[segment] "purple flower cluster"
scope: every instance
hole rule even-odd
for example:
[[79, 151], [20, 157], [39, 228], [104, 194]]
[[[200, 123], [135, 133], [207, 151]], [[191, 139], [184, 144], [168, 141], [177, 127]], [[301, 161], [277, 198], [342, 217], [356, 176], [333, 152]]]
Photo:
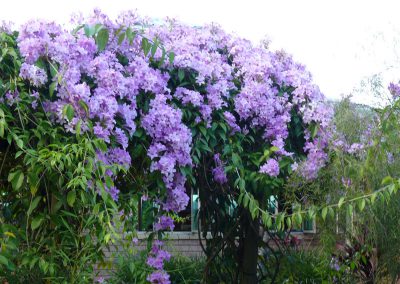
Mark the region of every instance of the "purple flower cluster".
[[224, 115], [225, 120], [231, 129], [231, 133], [240, 132], [241, 129], [240, 128], [237, 124], [236, 121], [236, 119], [233, 114], [225, 110]]
[[352, 182], [353, 181], [349, 178], [342, 177], [341, 180], [342, 184], [345, 188], [349, 188], [351, 186]]
[[156, 271], [152, 273], [147, 277], [147, 279], [150, 283], [161, 284], [167, 284], [171, 283], [169, 278], [170, 278], [169, 274], [163, 271]]
[[349, 154], [359, 154], [367, 147], [370, 142], [369, 140], [366, 144], [366, 145], [363, 143], [355, 143], [351, 144], [347, 143], [346, 139], [342, 137], [333, 141], [332, 145], [333, 147], [345, 152]]
[[400, 95], [400, 86], [399, 84], [391, 83], [390, 83], [388, 87], [388, 89], [394, 99], [397, 99]]
[[212, 171], [213, 177], [215, 182], [220, 184], [224, 184], [227, 183], [228, 180], [225, 172], [223, 164], [220, 158], [220, 154], [219, 153], [214, 155], [214, 161], [216, 165], [216, 166]]
[[168, 229], [172, 231], [175, 228], [174, 223], [172, 218], [168, 216], [161, 216], [158, 221], [155, 225], [155, 230], [158, 231], [162, 230], [166, 230]]
[[163, 205], [164, 210], [178, 212], [184, 209], [187, 205], [189, 198], [185, 192], [184, 184], [185, 182], [185, 177], [177, 171], [177, 167], [191, 165], [192, 163], [190, 153], [192, 138], [189, 128], [182, 123], [182, 111], [174, 108], [168, 104], [166, 95], [158, 95], [151, 101], [149, 113], [142, 118], [142, 126], [152, 139], [152, 143], [148, 151], [148, 155], [153, 161], [151, 168], [152, 171], [158, 170], [162, 173], [164, 182], [168, 191], [168, 196], [167, 200]]
[[46, 83], [48, 79], [46, 74], [44, 70], [36, 66], [25, 63], [24, 62], [21, 66], [20, 71], [20, 76], [21, 78], [29, 80], [32, 84], [33, 86], [37, 87], [42, 85]]
[[169, 253], [164, 250], [161, 249], [163, 242], [156, 240], [153, 244], [152, 248], [150, 252], [150, 255], [147, 260], [147, 265], [157, 270], [155, 271], [148, 276], [147, 280], [152, 283], [161, 283], [168, 284], [170, 283], [169, 276], [163, 269], [164, 261], [169, 261], [171, 256]]
[[[108, 151], [109, 152], [104, 153], [100, 151], [97, 151], [97, 160], [101, 162], [103, 165], [107, 166], [115, 164], [119, 165], [127, 169], [130, 167], [131, 163], [131, 158], [128, 152], [120, 148], [113, 148]], [[115, 186], [109, 187], [105, 186], [105, 191], [109, 193], [113, 200], [116, 201], [118, 200], [119, 191]], [[105, 174], [110, 177], [114, 179], [114, 175], [111, 170], [107, 170]], [[98, 188], [98, 192], [102, 191]]]
[[8, 91], [5, 95], [5, 102], [9, 105], [11, 106], [18, 103], [20, 100], [19, 94], [18, 90], [14, 90], [16, 91]]
[[268, 159], [268, 160], [265, 164], [260, 167], [260, 173], [263, 173], [268, 175], [272, 177], [276, 177], [280, 174], [279, 173], [280, 170], [278, 161], [274, 159]]

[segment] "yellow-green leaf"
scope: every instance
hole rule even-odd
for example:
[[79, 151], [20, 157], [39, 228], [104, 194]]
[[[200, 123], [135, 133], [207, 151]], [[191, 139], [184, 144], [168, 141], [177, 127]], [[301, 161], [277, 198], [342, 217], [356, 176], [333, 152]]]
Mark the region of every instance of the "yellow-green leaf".
[[338, 208], [340, 208], [344, 202], [345, 198], [343, 197], [342, 196], [339, 200], [338, 204]]
[[33, 211], [38, 205], [41, 199], [41, 196], [38, 196], [34, 198], [27, 212], [27, 215], [31, 215], [31, 214]]
[[72, 190], [68, 192], [67, 197], [67, 201], [68, 205], [72, 207], [75, 202], [76, 198], [76, 191], [74, 190]]
[[325, 220], [328, 212], [328, 207], [324, 207], [322, 210], [321, 215], [323, 219], [324, 220]]
[[44, 219], [43, 216], [39, 216], [35, 217], [32, 221], [31, 226], [32, 230], [34, 230], [38, 228], [40, 226]]

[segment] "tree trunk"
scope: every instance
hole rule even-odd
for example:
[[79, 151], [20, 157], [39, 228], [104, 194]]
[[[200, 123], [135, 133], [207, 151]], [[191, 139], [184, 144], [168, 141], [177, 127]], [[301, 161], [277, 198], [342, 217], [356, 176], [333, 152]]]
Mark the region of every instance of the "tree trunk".
[[259, 234], [260, 227], [257, 219], [253, 221], [249, 215], [249, 218], [243, 220], [247, 222], [246, 231], [243, 248], [243, 257], [240, 270], [241, 270], [241, 274], [242, 284], [258, 284], [257, 271], [258, 251], [259, 243], [260, 239]]

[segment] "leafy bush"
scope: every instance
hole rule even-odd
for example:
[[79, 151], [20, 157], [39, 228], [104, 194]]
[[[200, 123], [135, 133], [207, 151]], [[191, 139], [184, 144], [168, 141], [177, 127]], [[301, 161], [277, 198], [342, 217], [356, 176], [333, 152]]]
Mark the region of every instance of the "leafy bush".
[[[351, 277], [347, 272], [345, 267], [335, 266], [330, 255], [315, 249], [311, 250], [290, 250], [285, 252], [282, 256], [280, 263], [280, 267], [274, 283], [350, 283]], [[265, 284], [270, 282], [267, 280]]]

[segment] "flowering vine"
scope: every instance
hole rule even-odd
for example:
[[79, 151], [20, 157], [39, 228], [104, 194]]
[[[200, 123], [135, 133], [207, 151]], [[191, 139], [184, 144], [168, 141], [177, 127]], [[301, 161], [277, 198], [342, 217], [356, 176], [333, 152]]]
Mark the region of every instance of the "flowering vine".
[[[154, 189], [153, 199], [160, 205], [160, 212], [154, 227], [156, 231], [173, 230], [174, 226], [172, 218], [167, 216], [168, 212], [180, 212], [188, 206], [189, 198], [186, 193], [187, 169], [194, 169], [199, 162], [193, 160], [194, 131], [196, 127], [205, 132], [212, 128], [214, 122], [223, 121], [229, 126], [229, 135], [247, 135], [249, 130], [260, 131], [262, 140], [257, 142], [275, 148], [259, 167], [258, 172], [274, 179], [281, 174], [280, 162], [287, 157], [305, 177], [314, 178], [327, 159], [325, 151], [329, 137], [328, 128], [332, 113], [320, 91], [303, 65], [296, 63], [287, 53], [280, 51], [276, 52], [224, 32], [220, 27], [213, 25], [195, 28], [170, 20], [162, 24], [152, 25], [132, 13], [124, 13], [115, 22], [99, 11], [95, 11], [94, 16], [78, 20], [80, 25], [73, 33], [56, 23], [40, 21], [30, 21], [21, 27], [18, 38], [18, 47], [24, 61], [20, 69], [20, 76], [30, 87], [33, 108], [42, 107], [52, 122], [63, 126], [66, 132], [76, 134], [90, 134], [105, 141], [109, 147], [107, 152], [97, 151], [97, 159], [107, 165], [116, 164], [128, 169], [132, 166], [131, 149], [137, 147], [135, 135], [143, 130], [149, 142], [146, 155], [151, 161], [150, 168], [142, 169], [145, 174], [160, 173], [163, 186]], [[147, 279], [153, 283], [170, 283], [168, 275], [163, 270], [163, 262], [171, 257], [162, 249], [162, 241], [154, 241], [147, 264], [156, 270]], [[306, 140], [302, 149], [307, 157], [297, 166], [293, 151], [287, 147], [293, 113], [297, 114], [304, 130], [300, 138]], [[225, 169], [228, 164], [222, 153], [214, 155], [213, 177], [215, 182], [222, 185], [228, 183], [228, 176]], [[116, 202], [119, 198], [119, 190], [115, 184], [108, 182], [105, 190]], [[2, 101], [11, 106], [19, 99], [18, 90], [8, 93]], [[117, 176], [111, 171], [105, 171], [104, 176], [105, 181], [116, 181]], [[136, 28], [138, 23], [142, 23], [141, 29]]]

